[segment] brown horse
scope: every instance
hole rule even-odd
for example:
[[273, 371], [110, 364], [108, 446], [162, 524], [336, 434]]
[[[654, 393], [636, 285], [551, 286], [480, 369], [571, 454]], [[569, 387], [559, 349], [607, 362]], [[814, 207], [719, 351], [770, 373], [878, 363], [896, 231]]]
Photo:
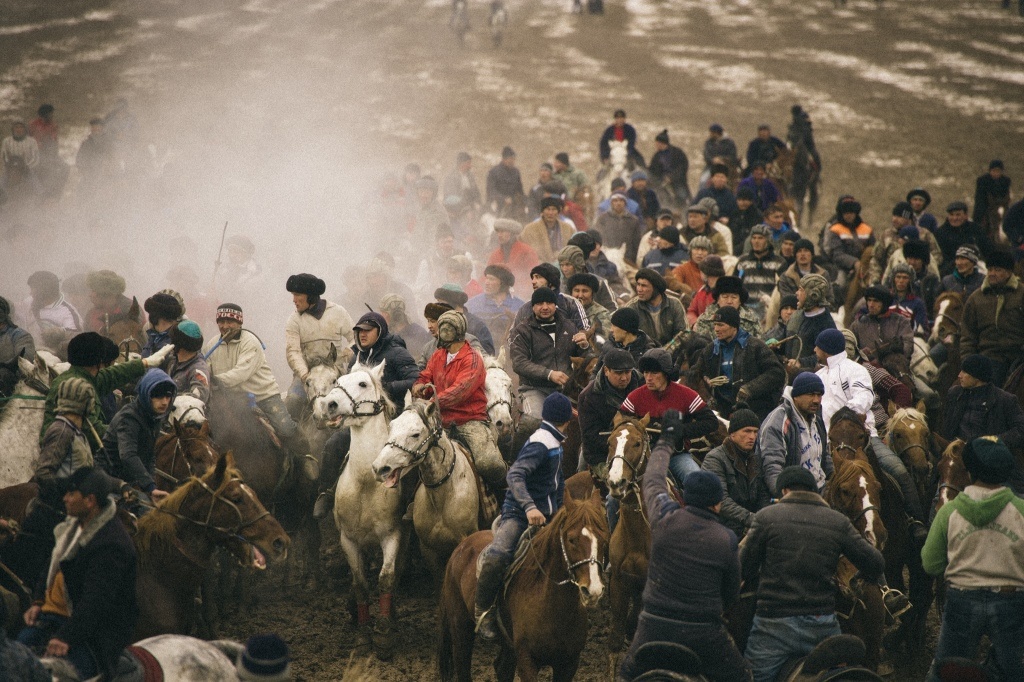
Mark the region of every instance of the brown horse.
[[[522, 682], [535, 682], [541, 668], [551, 666], [553, 682], [568, 682], [576, 674], [589, 627], [587, 609], [596, 605], [604, 590], [600, 572], [600, 561], [607, 550], [608, 536], [604, 505], [596, 492], [589, 500], [580, 502], [567, 495], [563, 507], [546, 526], [534, 534], [518, 567], [513, 567], [497, 607], [503, 636], [494, 666], [498, 682], [512, 682], [517, 672]], [[494, 536], [490, 531], [480, 531], [464, 540], [454, 552], [447, 565], [439, 603], [440, 637], [438, 648], [439, 678], [444, 681], [470, 682], [474, 636], [474, 609], [478, 556]]]
[[609, 541], [609, 594], [611, 610], [611, 620], [607, 643], [610, 668], [613, 679], [618, 666], [618, 654], [627, 638], [635, 631], [638, 616], [642, 606], [641, 597], [646, 581], [651, 545], [651, 536], [640, 486], [651, 451], [650, 437], [647, 432], [648, 416], [638, 419], [616, 414], [608, 441], [608, 484], [611, 494], [620, 501], [619, 520]]
[[220, 456], [215, 466], [200, 477], [193, 477], [141, 519], [134, 539], [138, 557], [136, 587], [140, 611], [135, 640], [161, 634], [189, 634], [194, 621], [195, 597], [206, 569], [217, 546], [224, 546], [242, 564], [264, 570], [269, 563], [286, 559], [290, 541], [283, 529], [263, 506], [257, 496], [242, 480], [240, 472], [235, 468], [232, 454], [228, 452]]
[[174, 422], [172, 432], [159, 435], [155, 444], [155, 481], [159, 490], [172, 491], [184, 482], [196, 476], [200, 476], [216, 463], [219, 454], [209, 435], [209, 427], [207, 421], [201, 424]]
[[104, 323], [100, 333], [118, 345], [120, 350], [127, 355], [131, 350], [141, 352], [146, 340], [141, 314], [141, 310], [137, 298], [133, 297], [131, 306], [127, 312], [112, 316], [104, 315], [103, 321]]
[[[846, 515], [865, 539], [881, 551], [887, 542], [887, 532], [881, 517], [881, 486], [863, 449], [851, 453], [841, 450], [834, 454], [835, 472], [825, 487], [824, 498], [832, 508]], [[882, 635], [885, 623], [885, 610], [880, 587], [875, 583], [854, 581], [855, 568], [844, 556], [837, 569], [837, 608], [843, 633], [857, 635], [864, 642], [867, 654], [865, 663], [874, 670], [878, 668], [881, 658]]]
[[[972, 480], [963, 462], [962, 455], [966, 443], [958, 438], [948, 444], [936, 465], [937, 483], [937, 488], [933, 503], [933, 516], [946, 504], [962, 493]], [[944, 578], [940, 576], [935, 581], [935, 600], [940, 614], [944, 606], [945, 588]]]
[[910, 473], [918, 490], [919, 498], [923, 501], [932, 498], [931, 472], [933, 467], [932, 448], [933, 438], [925, 417], [919, 410], [911, 408], [903, 408], [895, 411], [887, 424], [887, 436], [889, 446], [904, 464]]
[[961, 294], [948, 291], [940, 294], [936, 299], [933, 311], [934, 322], [929, 340], [929, 344], [941, 343], [945, 346], [947, 353], [947, 361], [941, 366], [936, 385], [933, 387], [940, 396], [947, 396], [950, 387], [956, 383], [961, 364], [960, 349], [961, 326], [964, 307], [964, 300]]

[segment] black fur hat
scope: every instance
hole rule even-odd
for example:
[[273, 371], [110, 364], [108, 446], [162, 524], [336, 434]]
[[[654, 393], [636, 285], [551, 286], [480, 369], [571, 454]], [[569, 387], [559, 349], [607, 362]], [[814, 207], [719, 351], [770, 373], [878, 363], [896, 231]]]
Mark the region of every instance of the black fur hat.
[[175, 298], [168, 294], [158, 293], [145, 300], [144, 309], [148, 314], [150, 323], [155, 325], [157, 320], [175, 321], [181, 318], [183, 311], [181, 306]]
[[307, 294], [307, 296], [317, 298], [325, 293], [326, 286], [323, 280], [311, 274], [305, 273], [289, 276], [286, 285], [286, 290], [291, 293]]

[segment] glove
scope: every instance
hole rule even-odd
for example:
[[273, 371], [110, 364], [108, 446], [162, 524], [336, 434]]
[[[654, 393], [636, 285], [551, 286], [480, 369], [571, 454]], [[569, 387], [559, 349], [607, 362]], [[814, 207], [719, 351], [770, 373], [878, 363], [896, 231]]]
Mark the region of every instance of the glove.
[[144, 366], [148, 369], [160, 367], [166, 359], [174, 350], [174, 345], [168, 344], [147, 358], [143, 359]]
[[231, 329], [226, 333], [222, 335], [222, 342], [229, 342], [239, 338], [241, 333], [241, 328]]
[[749, 389], [748, 391], [745, 387], [739, 389], [736, 396], [736, 402], [749, 403], [750, 399]]
[[675, 410], [667, 410], [662, 417], [661, 430], [661, 435], [657, 444], [667, 444], [671, 446], [674, 451], [679, 449], [679, 444], [682, 439], [683, 417], [679, 411]]
[[709, 386], [714, 387], [719, 387], [725, 385], [729, 383], [729, 378], [723, 375], [715, 377], [706, 380]]

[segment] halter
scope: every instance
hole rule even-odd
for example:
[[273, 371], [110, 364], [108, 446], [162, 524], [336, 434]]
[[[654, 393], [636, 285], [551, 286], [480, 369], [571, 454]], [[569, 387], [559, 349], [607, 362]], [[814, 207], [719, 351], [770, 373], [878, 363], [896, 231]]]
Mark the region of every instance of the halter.
[[832, 453], [839, 451], [847, 450], [851, 452], [856, 456], [858, 449], [851, 445], [844, 442], [840, 442], [831, 446]]
[[[561, 581], [555, 583], [560, 586], [570, 584], [581, 590], [583, 588], [576, 580], [574, 576], [574, 571], [579, 567], [587, 565], [597, 565], [600, 571], [602, 567], [599, 561], [592, 556], [576, 562], [571, 562], [566, 549], [564, 532], [559, 534], [561, 551], [565, 562], [569, 577]], [[596, 533], [590, 542], [597, 542]]]
[[[629, 493], [634, 493], [638, 501], [638, 508], [645, 523], [649, 523], [643, 508], [641, 485], [644, 476], [638, 472], [644, 467], [651, 453], [650, 438], [644, 429], [642, 432], [643, 446], [640, 458], [635, 465], [631, 462], [623, 455], [614, 454], [608, 462], [609, 468], [617, 459], [621, 461], [630, 468], [631, 478], [628, 484], [629, 492], [620, 499], [625, 499]], [[640, 430], [638, 427], [630, 422], [626, 422], [624, 427], [629, 426]]]
[[[419, 464], [429, 453], [434, 447], [440, 444], [440, 440], [443, 433], [443, 427], [439, 418], [436, 428], [431, 429], [427, 438], [418, 444], [415, 449], [410, 449], [393, 440], [389, 440], [384, 444], [384, 448], [390, 446], [407, 454], [411, 457], [410, 466]], [[437, 488], [448, 480], [454, 471], [456, 460], [454, 446], [452, 452], [452, 462], [447, 473], [440, 479], [432, 484], [423, 480], [424, 486], [431, 489]], [[417, 415], [426, 427], [431, 427], [418, 411]], [[442, 446], [442, 464], [446, 453]]]
[[943, 489], [947, 489], [952, 490], [959, 494], [964, 492], [963, 489], [951, 483], [941, 482], [937, 488], [937, 493]]
[[[346, 416], [353, 417], [372, 417], [381, 414], [385, 408], [385, 399], [382, 395], [376, 400], [361, 399], [357, 401], [348, 391], [344, 386], [339, 383], [335, 386], [346, 395], [352, 405], [352, 414]], [[358, 407], [363, 404], [373, 405], [372, 411], [368, 413], [360, 413]]]
[[132, 344], [138, 347], [139, 352], [143, 351], [143, 346], [139, 340], [132, 336], [131, 336], [124, 339], [118, 343], [118, 347], [119, 353], [123, 353], [127, 361], [127, 358], [131, 350]]
[[870, 511], [874, 511], [880, 515], [882, 514], [880, 508], [875, 505], [869, 505], [863, 508], [858, 514], [851, 519], [851, 524], [855, 524], [862, 518]]

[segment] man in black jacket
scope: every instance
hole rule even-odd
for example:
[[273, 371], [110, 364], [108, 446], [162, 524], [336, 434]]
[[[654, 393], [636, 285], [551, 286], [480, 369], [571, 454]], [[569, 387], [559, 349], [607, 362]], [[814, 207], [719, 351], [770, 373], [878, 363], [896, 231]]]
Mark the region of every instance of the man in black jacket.
[[690, 372], [695, 379], [707, 381], [712, 390], [716, 408], [726, 416], [730, 415], [738, 403], [744, 403], [762, 420], [778, 405], [786, 382], [786, 375], [781, 360], [764, 342], [741, 329], [739, 311], [731, 307], [721, 307], [716, 312], [714, 318], [715, 341], [702, 349]]
[[955, 266], [955, 256], [958, 249], [967, 244], [974, 245], [986, 262], [996, 247], [983, 229], [968, 219], [968, 208], [966, 203], [962, 201], [954, 201], [947, 206], [947, 219], [935, 232], [935, 236], [941, 250], [943, 258], [939, 274], [943, 276], [951, 274]]
[[[992, 381], [993, 369], [990, 361], [985, 356], [974, 354], [964, 358], [958, 378], [959, 384], [952, 387], [947, 396], [941, 435], [950, 440], [958, 438], [968, 443], [983, 436], [999, 436], [1012, 452], [1019, 453], [1024, 449], [1024, 412], [1015, 396], [997, 387]], [[1007, 484], [1018, 495], [1024, 495], [1024, 476], [1019, 459], [1015, 458], [1016, 466]]]
[[840, 556], [848, 557], [866, 581], [876, 581], [884, 571], [884, 560], [880, 552], [864, 539], [845, 515], [830, 508], [818, 494], [814, 476], [802, 466], [788, 466], [777, 479], [779, 503], [758, 511], [740, 553], [743, 579], [750, 582], [759, 577], [756, 611], [745, 654], [755, 672], [754, 682], [772, 682], [782, 666], [790, 657], [806, 655], [822, 640], [841, 633], [835, 614], [835, 573]]
[[720, 514], [724, 524], [742, 538], [753, 523], [755, 513], [770, 503], [771, 495], [765, 482], [760, 455], [755, 451], [761, 419], [749, 409], [740, 409], [733, 413], [728, 426], [729, 435], [724, 443], [707, 454], [701, 468], [716, 475], [721, 482], [725, 493]]
[[666, 480], [669, 459], [681, 444], [682, 414], [671, 409], [663, 417], [662, 434], [652, 452], [643, 484], [643, 493], [651, 529], [651, 554], [637, 629], [620, 671], [620, 680], [632, 680], [634, 676], [634, 655], [641, 645], [654, 641], [670, 641], [685, 645], [699, 653], [702, 660], [702, 673], [710, 680], [728, 682], [751, 680], [750, 667], [743, 659], [723, 624], [723, 611], [738, 599], [740, 586], [736, 536], [718, 518], [724, 493], [716, 475], [703, 471], [692, 472], [685, 477], [684, 507], [680, 506], [668, 491]]
[[42, 575], [36, 586], [33, 604], [24, 615], [24, 620], [38, 640], [48, 638], [45, 655], [68, 659], [83, 680], [99, 675], [110, 676], [124, 647], [131, 643], [138, 615], [135, 587], [136, 571], [136, 554], [133, 542], [116, 516], [116, 508], [110, 496], [113, 482], [99, 469], [86, 467], [78, 470], [70, 477], [64, 501], [68, 517], [55, 530], [56, 545], [46, 574]]
[[684, 151], [670, 143], [669, 135], [667, 129], [660, 132], [655, 138], [656, 153], [652, 157], [648, 172], [653, 185], [670, 189], [676, 206], [681, 208], [689, 205], [691, 196], [687, 181], [688, 169], [688, 159]]
[[592, 381], [584, 388], [579, 397], [578, 408], [584, 459], [596, 477], [604, 479], [607, 473], [608, 437], [601, 434], [609, 431], [620, 406], [630, 392], [644, 384], [643, 379], [637, 371], [633, 357], [627, 350], [614, 348], [603, 354], [603, 366]]

